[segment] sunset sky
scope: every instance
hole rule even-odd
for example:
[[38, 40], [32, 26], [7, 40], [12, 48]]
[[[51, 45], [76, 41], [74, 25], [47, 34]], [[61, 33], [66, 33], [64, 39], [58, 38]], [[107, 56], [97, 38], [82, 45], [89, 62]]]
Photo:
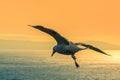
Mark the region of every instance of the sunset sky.
[[66, 37], [70, 40], [77, 42], [78, 41], [101, 41], [120, 45], [120, 1], [118, 0], [1, 0], [0, 3], [0, 39], [4, 39], [23, 40], [35, 40], [42, 41], [50, 39], [49, 36], [39, 31], [28, 26], [26, 25], [42, 25], [53, 29], [57, 31], [61, 34]]

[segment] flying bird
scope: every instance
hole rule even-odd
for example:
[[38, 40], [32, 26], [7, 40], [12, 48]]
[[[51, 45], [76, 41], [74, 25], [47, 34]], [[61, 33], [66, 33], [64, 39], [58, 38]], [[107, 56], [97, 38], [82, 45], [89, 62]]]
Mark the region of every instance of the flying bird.
[[[110, 55], [101, 50], [100, 49], [88, 44], [82, 43], [74, 43], [70, 41], [69, 41], [57, 32], [51, 29], [47, 28], [43, 27], [45, 26], [37, 25], [38, 26], [27, 25], [37, 29], [42, 31], [50, 35], [56, 40], [57, 43], [58, 44], [53, 47], [53, 51], [51, 55], [52, 56], [57, 52], [58, 53], [66, 55], [71, 55], [71, 56], [74, 61], [76, 68], [80, 67], [79, 66], [79, 65], [76, 60], [75, 53], [82, 50], [90, 49], [96, 51], [105, 55], [111, 56]], [[84, 47], [85, 48], [80, 48], [79, 45]]]

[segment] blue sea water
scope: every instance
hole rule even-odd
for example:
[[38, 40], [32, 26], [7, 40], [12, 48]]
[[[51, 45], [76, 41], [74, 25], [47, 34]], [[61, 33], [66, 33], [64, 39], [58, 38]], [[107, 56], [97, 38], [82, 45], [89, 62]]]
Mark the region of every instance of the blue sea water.
[[0, 54], [0, 80], [120, 80], [120, 64], [118, 63], [80, 63], [80, 68], [76, 69], [73, 62], [69, 56], [63, 56], [58, 54], [58, 56], [50, 57], [50, 51], [43, 51], [21, 50], [8, 50], [2, 51], [1, 49]]

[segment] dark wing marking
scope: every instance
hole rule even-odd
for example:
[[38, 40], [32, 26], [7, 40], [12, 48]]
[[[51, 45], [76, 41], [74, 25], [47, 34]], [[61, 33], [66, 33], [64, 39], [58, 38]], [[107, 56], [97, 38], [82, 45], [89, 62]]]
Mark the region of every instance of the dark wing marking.
[[108, 54], [98, 48], [94, 47], [94, 46], [82, 43], [75, 43], [75, 45], [81, 45], [85, 47], [89, 47], [88, 48], [98, 52], [102, 53], [109, 56], [112, 56]]
[[27, 25], [32, 27], [38, 29], [44, 32], [49, 34], [50, 35], [56, 40], [58, 44], [67, 44], [68, 45], [69, 44], [68, 40], [61, 36], [60, 34], [53, 30], [48, 28], [46, 28], [42, 26], [38, 25], [39, 26], [35, 26]]

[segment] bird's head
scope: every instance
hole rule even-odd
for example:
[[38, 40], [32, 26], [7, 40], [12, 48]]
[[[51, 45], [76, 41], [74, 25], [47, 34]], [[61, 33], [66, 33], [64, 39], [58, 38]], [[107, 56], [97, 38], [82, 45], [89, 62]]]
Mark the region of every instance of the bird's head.
[[52, 56], [57, 52], [54, 50], [53, 51], [51, 55]]
[[51, 55], [52, 56], [57, 52], [56, 49], [57, 46], [54, 46], [53, 51]]

